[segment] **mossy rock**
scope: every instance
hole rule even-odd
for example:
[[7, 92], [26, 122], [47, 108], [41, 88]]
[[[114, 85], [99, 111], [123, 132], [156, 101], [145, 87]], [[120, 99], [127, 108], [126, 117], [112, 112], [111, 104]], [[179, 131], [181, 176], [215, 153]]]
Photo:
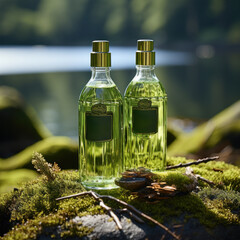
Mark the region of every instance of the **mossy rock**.
[[180, 131], [175, 130], [175, 129], [168, 126], [167, 131], [167, 146], [168, 146], [174, 142], [176, 140], [180, 133], [178, 132]]
[[174, 142], [169, 146], [168, 151], [168, 155], [182, 155], [193, 154], [200, 155], [204, 154], [205, 156], [210, 154], [214, 152], [219, 152], [227, 146], [231, 146], [234, 149], [240, 149], [240, 100], [234, 104], [217, 115], [208, 121], [195, 128], [191, 133], [184, 133], [180, 134]]
[[71, 139], [67, 137], [50, 137], [42, 140], [26, 148], [19, 153], [13, 156], [6, 159], [0, 159], [0, 171], [7, 171], [22, 168], [34, 169], [32, 163], [31, 164], [32, 156], [33, 152], [41, 152], [48, 160], [48, 162], [52, 163], [56, 162], [62, 169], [78, 169], [78, 146], [76, 142]]
[[34, 143], [47, 137], [51, 136], [51, 134], [42, 123], [37, 116], [34, 110], [28, 105], [24, 102], [23, 98], [19, 92], [13, 88], [2, 86], [0, 89], [0, 153], [0, 157], [5, 158], [9, 157], [21, 151], [28, 146]]
[[[111, 233], [107, 232], [108, 223], [113, 221], [109, 217], [106, 219], [106, 211], [101, 208], [96, 200], [89, 196], [78, 198], [74, 198], [57, 202], [56, 198], [85, 191], [79, 180], [79, 175], [78, 171], [61, 171], [53, 181], [48, 181], [42, 176], [35, 180], [27, 183], [16, 191], [9, 192], [0, 196], [0, 234], [7, 234], [1, 239], [58, 239], [62, 238], [69, 239], [143, 239], [147, 238], [152, 239], [160, 239], [165, 233], [159, 228], [147, 223], [143, 224], [137, 223], [124, 215], [120, 216], [121, 222], [124, 223], [122, 233], [115, 227]], [[201, 190], [198, 192], [187, 194], [182, 194], [166, 200], [162, 200], [154, 204], [150, 204], [140, 200], [129, 192], [123, 189], [118, 189], [105, 191], [101, 191], [100, 194], [104, 194], [111, 195], [127, 202], [165, 225], [184, 239], [239, 239], [240, 229], [240, 168], [221, 162], [214, 161], [204, 164], [193, 166], [194, 172], [200, 174], [204, 177], [215, 182], [216, 184], [215, 188], [211, 188], [204, 183], [200, 184]], [[179, 185], [178, 188], [183, 187], [187, 180], [181, 177], [185, 169], [178, 169], [173, 171], [159, 172], [157, 177], [162, 181], [166, 181], [169, 185], [175, 182]], [[168, 164], [171, 165], [191, 161], [184, 158], [168, 158]], [[106, 204], [113, 208], [119, 208], [118, 204], [109, 200], [105, 200]], [[214, 172], [215, 168], [221, 168], [224, 172]], [[137, 227], [139, 231], [139, 235], [135, 235]], [[99, 229], [103, 229], [104, 233], [99, 233]], [[167, 233], [166, 239], [172, 239]], [[128, 235], [131, 231], [133, 235]]]
[[32, 180], [36, 178], [39, 174], [35, 171], [27, 169], [16, 169], [18, 170], [6, 171], [1, 171], [0, 174], [0, 194], [11, 190], [14, 188], [16, 188], [22, 184], [24, 182]]

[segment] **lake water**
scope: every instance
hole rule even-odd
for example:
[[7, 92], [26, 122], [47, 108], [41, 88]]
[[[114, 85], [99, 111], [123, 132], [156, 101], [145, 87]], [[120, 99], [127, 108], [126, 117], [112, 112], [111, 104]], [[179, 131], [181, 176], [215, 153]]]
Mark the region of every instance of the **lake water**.
[[[0, 47], [0, 85], [5, 85], [14, 87], [20, 91], [24, 97], [27, 103], [31, 104], [35, 109], [38, 115], [54, 135], [64, 135], [77, 138], [77, 107], [78, 97], [82, 89], [88, 81], [91, 75], [89, 64], [90, 59], [89, 56], [91, 49], [87, 47], [39, 47]], [[168, 96], [168, 115], [171, 117], [179, 117], [203, 120], [210, 118], [239, 99], [240, 79], [240, 53], [216, 53], [212, 47], [204, 46], [192, 53], [169, 51], [156, 51], [156, 73], [166, 89]], [[122, 94], [129, 83], [135, 74], [135, 47], [111, 47], [112, 57], [112, 69], [111, 73], [112, 77]]]

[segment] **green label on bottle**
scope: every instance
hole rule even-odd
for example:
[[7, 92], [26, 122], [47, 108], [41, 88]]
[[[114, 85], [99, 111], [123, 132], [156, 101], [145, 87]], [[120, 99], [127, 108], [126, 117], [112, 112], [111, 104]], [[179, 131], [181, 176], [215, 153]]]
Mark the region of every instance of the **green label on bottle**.
[[151, 101], [146, 99], [145, 99], [138, 101], [138, 105], [137, 107], [133, 107], [132, 112], [132, 122], [133, 120], [132, 130], [134, 133], [145, 134], [150, 134], [157, 133], [158, 131], [158, 107], [151, 107]]
[[113, 132], [112, 128], [113, 122], [112, 124], [113, 118], [113, 113], [111, 112], [107, 112], [106, 110], [106, 106], [103, 104], [96, 104], [92, 106], [91, 112], [86, 112], [86, 139], [90, 141], [111, 141], [113, 137], [112, 136], [112, 132]]

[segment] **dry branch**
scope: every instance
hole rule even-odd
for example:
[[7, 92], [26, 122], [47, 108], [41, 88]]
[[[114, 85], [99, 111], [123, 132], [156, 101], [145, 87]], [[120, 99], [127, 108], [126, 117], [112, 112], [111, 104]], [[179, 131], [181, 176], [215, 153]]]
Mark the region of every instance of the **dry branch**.
[[197, 179], [201, 180], [209, 184], [210, 185], [215, 185], [215, 183], [199, 175], [196, 175]]
[[179, 236], [176, 235], [172, 232], [165, 226], [149, 216], [140, 211], [133, 206], [121, 200], [111, 196], [106, 195], [102, 195], [99, 197], [113, 200], [117, 202], [123, 206], [130, 210], [136, 214], [154, 223], [159, 226], [171, 235], [176, 239], [180, 239]]
[[116, 210], [118, 213], [125, 212], [129, 214], [130, 216], [131, 217], [136, 220], [136, 221], [140, 223], [144, 223], [144, 221], [139, 217], [135, 214], [133, 213], [128, 209], [126, 208], [122, 208], [124, 209], [118, 209]]
[[112, 210], [111, 208], [106, 205], [100, 197], [102, 195], [99, 195], [96, 193], [92, 191], [87, 191], [89, 192], [83, 192], [78, 194], [66, 196], [66, 197], [57, 198], [56, 200], [59, 201], [57, 200], [62, 200], [70, 198], [75, 197], [86, 195], [90, 195], [95, 199], [98, 201], [99, 201], [99, 205], [104, 208], [104, 209], [108, 211], [109, 214], [114, 220], [119, 229], [122, 230], [122, 227], [119, 219], [116, 215]]
[[173, 237], [178, 240], [181, 238], [178, 236], [170, 230], [165, 226], [149, 216], [140, 211], [133, 206], [123, 201], [112, 196], [106, 195], [101, 195], [96, 193], [92, 191], [87, 191], [89, 192], [84, 192], [77, 194], [67, 196], [55, 199], [58, 201], [58, 200], [62, 200], [70, 198], [75, 197], [86, 195], [90, 195], [100, 202], [100, 205], [106, 209], [110, 214], [112, 217], [111, 212], [112, 212], [114, 217], [113, 218], [120, 230], [121, 228], [122, 230], [120, 222], [118, 218], [112, 211], [109, 211], [111, 208], [105, 205], [102, 199], [109, 199], [114, 201], [118, 203], [126, 208], [135, 214], [144, 218], [152, 222], [157, 225], [163, 229]]
[[185, 175], [186, 175], [194, 179], [195, 179], [195, 184], [197, 184], [198, 180], [201, 180], [209, 184], [210, 185], [215, 185], [215, 183], [201, 176], [202, 175], [194, 174], [194, 173], [193, 169], [191, 167], [187, 167], [186, 170]]
[[177, 165], [171, 166], [167, 166], [166, 169], [167, 170], [179, 168], [183, 167], [187, 167], [193, 165], [197, 165], [202, 163], [206, 163], [210, 161], [212, 161], [220, 158], [218, 157], [220, 156], [215, 156], [213, 157], [208, 157], [201, 159], [199, 159], [195, 161], [183, 164], [184, 163], [181, 163]]

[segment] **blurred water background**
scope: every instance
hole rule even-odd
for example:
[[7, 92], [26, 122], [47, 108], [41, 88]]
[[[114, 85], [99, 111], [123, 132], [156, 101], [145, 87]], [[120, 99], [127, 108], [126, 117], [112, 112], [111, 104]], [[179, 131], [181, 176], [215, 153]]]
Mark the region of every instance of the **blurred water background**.
[[91, 76], [89, 64], [89, 59], [91, 48], [91, 41], [97, 39], [108, 39], [110, 43], [110, 50], [112, 54], [112, 77], [122, 94], [135, 73], [135, 63], [136, 40], [142, 38], [154, 38], [157, 54], [157, 62], [156, 73], [166, 89], [168, 96], [168, 116], [176, 118], [188, 118], [198, 121], [202, 121], [210, 118], [239, 99], [240, 79], [240, 1], [228, 0], [186, 0], [174, 2], [165, 0], [133, 0], [129, 1], [125, 0], [112, 1], [102, 0], [97, 1], [89, 0], [38, 0], [34, 1], [0, 0], [0, 85], [12, 86], [20, 91], [28, 103], [32, 105], [41, 119], [54, 135], [66, 135], [77, 139], [77, 103], [80, 92]]

